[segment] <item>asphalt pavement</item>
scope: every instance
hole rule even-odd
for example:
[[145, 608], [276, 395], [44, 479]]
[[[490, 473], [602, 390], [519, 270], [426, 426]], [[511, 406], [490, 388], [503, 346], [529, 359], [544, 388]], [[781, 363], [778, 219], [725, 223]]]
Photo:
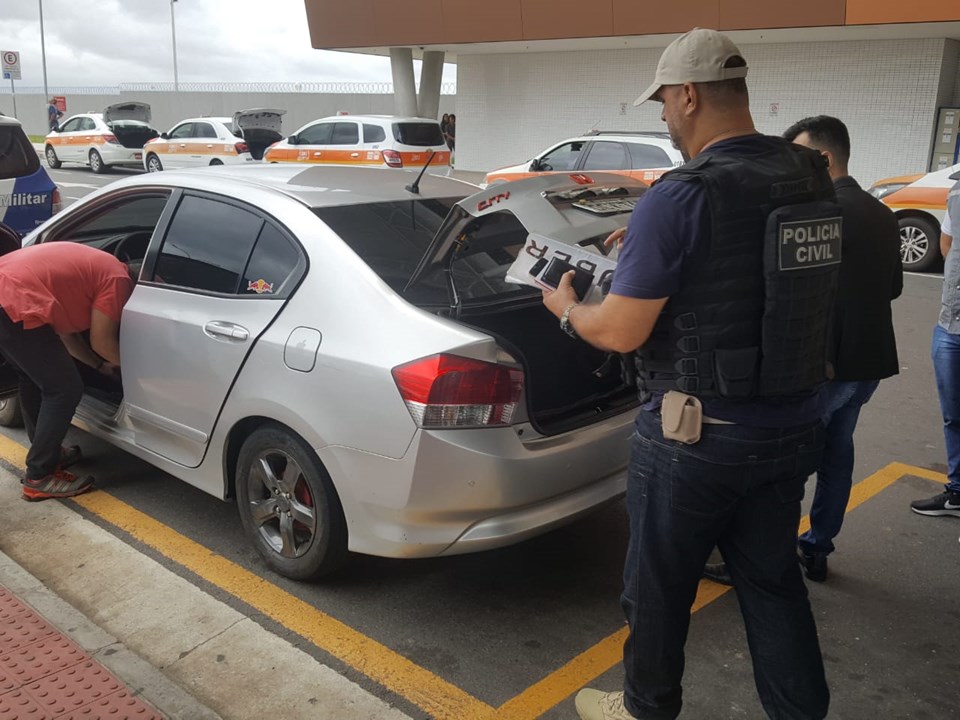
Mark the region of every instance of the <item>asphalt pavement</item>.
[[[12, 474], [0, 478], [0, 548], [40, 581], [210, 709], [225, 718], [260, 718], [270, 713], [283, 718], [575, 718], [571, 694], [584, 685], [616, 690], [623, 681], [619, 658], [624, 628], [618, 593], [628, 525], [620, 502], [572, 525], [507, 549], [443, 559], [404, 561], [355, 556], [344, 573], [322, 584], [293, 583], [267, 571], [243, 535], [236, 509], [76, 430], [87, 457], [79, 471], [96, 472], [100, 491], [68, 502], [21, 503]], [[833, 696], [831, 718], [953, 718], [960, 693], [960, 664], [943, 629], [960, 617], [953, 603], [960, 594], [960, 523], [954, 518], [925, 518], [909, 512], [909, 500], [936, 494], [944, 457], [941, 423], [929, 357], [931, 332], [939, 304], [940, 280], [930, 276], [909, 276], [895, 312], [901, 361], [901, 375], [885, 382], [863, 412], [857, 435], [856, 490], [827, 583], [810, 587]], [[688, 642], [684, 718], [718, 720], [762, 717], [735, 595], [705, 581]], [[95, 177], [88, 169], [51, 171], [67, 203], [128, 171]], [[23, 432], [9, 431], [0, 440], [0, 457], [15, 470]]]

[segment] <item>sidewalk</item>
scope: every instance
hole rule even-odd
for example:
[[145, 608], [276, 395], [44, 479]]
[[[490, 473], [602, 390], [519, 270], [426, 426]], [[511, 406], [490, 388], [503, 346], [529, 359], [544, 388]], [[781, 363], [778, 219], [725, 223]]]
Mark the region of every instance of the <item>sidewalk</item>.
[[96, 720], [103, 718], [150, 720], [218, 720], [218, 716], [168, 680], [162, 673], [130, 651], [49, 590], [6, 555], [0, 552], [0, 718], [48, 720]]

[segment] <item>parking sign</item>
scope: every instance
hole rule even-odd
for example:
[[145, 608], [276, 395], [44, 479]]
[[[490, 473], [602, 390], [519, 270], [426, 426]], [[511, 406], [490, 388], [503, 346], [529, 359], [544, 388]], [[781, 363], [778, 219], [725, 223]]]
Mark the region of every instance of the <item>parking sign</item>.
[[16, 80], [21, 79], [21, 70], [19, 52], [15, 51], [4, 50], [0, 52], [0, 59], [2, 59], [2, 67], [3, 79]]

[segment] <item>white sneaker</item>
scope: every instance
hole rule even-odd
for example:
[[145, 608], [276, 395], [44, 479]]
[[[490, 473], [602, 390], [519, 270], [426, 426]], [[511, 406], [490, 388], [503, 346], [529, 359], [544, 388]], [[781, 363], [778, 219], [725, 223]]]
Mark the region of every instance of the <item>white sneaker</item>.
[[588, 688], [580, 691], [575, 697], [575, 706], [581, 720], [637, 720], [624, 707], [624, 695], [623, 691], [606, 693]]

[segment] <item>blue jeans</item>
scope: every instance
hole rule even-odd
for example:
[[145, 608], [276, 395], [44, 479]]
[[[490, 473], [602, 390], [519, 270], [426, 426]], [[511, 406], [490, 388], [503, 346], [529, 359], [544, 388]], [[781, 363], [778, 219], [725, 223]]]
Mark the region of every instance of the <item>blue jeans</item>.
[[938, 325], [934, 329], [932, 345], [932, 357], [943, 418], [945, 441], [947, 452], [948, 481], [946, 487], [948, 491], [960, 493], [960, 335], [953, 335]]
[[798, 543], [804, 552], [830, 554], [835, 548], [832, 541], [840, 532], [851, 490], [855, 457], [853, 437], [861, 409], [870, 399], [879, 385], [879, 380], [866, 381], [833, 381], [824, 386], [823, 395], [825, 408], [823, 422], [826, 430], [823, 460], [817, 472], [817, 483], [810, 516], [811, 528], [799, 538]]
[[727, 425], [704, 425], [701, 440], [693, 446], [663, 439], [658, 413], [640, 411], [633, 440], [627, 491], [630, 532], [621, 602], [631, 630], [624, 647], [625, 706], [638, 719], [674, 720], [681, 712], [684, 653], [692, 606], [704, 566], [714, 546], [719, 546], [732, 576], [746, 628], [758, 693], [768, 716], [775, 720], [819, 720], [826, 716], [829, 699], [816, 628], [796, 555], [796, 539], [805, 480], [820, 464], [823, 430], [820, 424], [783, 429]]

